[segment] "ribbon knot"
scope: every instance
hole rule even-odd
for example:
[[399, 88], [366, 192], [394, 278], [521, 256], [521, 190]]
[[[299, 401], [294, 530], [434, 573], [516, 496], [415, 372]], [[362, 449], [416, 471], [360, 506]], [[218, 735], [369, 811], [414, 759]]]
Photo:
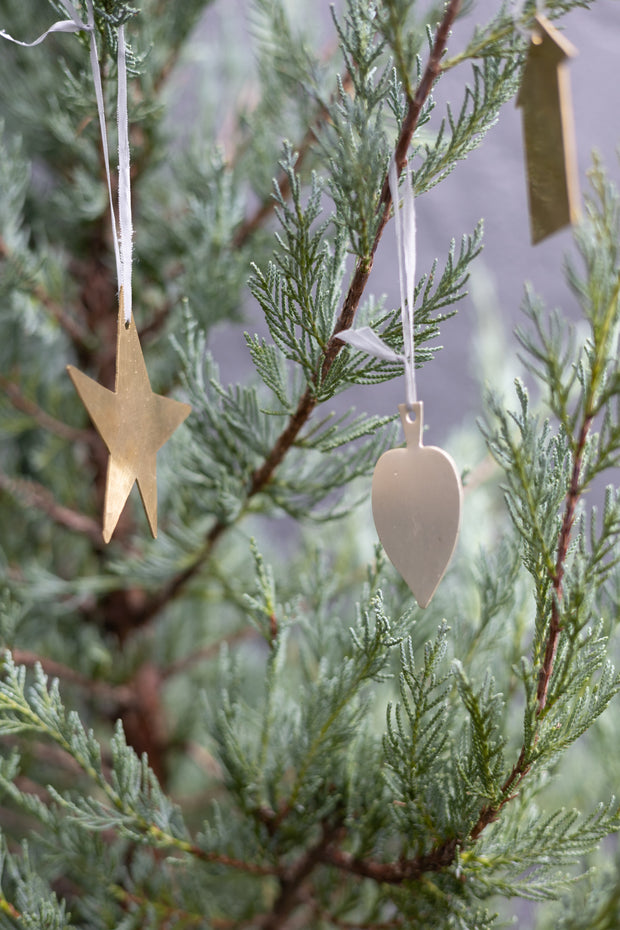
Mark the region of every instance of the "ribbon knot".
[[400, 205], [399, 178], [394, 158], [391, 159], [388, 176], [394, 211], [401, 308], [401, 320], [403, 332], [403, 353], [397, 353], [369, 327], [342, 330], [338, 335], [339, 339], [378, 358], [403, 363], [405, 370], [407, 407], [411, 408], [417, 401], [415, 372], [414, 317], [414, 301], [416, 258], [416, 225], [413, 180], [410, 164], [406, 164], [402, 209]]

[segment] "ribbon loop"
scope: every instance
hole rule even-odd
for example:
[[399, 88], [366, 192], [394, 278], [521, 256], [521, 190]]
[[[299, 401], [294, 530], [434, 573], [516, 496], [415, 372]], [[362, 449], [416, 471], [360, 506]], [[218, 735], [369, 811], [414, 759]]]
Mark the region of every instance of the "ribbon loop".
[[407, 403], [410, 407], [417, 402], [417, 395], [415, 375], [414, 313], [414, 301], [416, 258], [416, 228], [415, 205], [412, 172], [408, 161], [405, 170], [405, 183], [401, 209], [400, 204], [399, 179], [394, 158], [391, 159], [388, 176], [394, 211], [401, 306], [401, 319], [403, 331], [403, 347], [405, 370]]
[[126, 50], [123, 25], [119, 27], [118, 40], [118, 97], [117, 106], [118, 124], [119, 180], [118, 194], [120, 231], [117, 225], [112, 188], [108, 140], [102, 83], [97, 48], [93, 0], [87, 0], [88, 21], [84, 23], [71, 0], [60, 0], [71, 19], [54, 23], [46, 32], [30, 43], [17, 40], [0, 29], [0, 37], [21, 46], [30, 48], [40, 44], [52, 33], [75, 33], [86, 30], [90, 35], [90, 56], [100, 128], [109, 200], [113, 241], [119, 294], [123, 291], [125, 322], [130, 322], [132, 314], [132, 289], [131, 282], [133, 233], [132, 222], [130, 177], [130, 154], [128, 120]]

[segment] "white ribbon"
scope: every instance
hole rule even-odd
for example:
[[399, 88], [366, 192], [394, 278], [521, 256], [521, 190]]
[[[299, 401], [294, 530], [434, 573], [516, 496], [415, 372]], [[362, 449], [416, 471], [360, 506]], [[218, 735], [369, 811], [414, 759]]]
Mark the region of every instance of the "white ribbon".
[[404, 356], [396, 352], [386, 343], [367, 325], [358, 329], [347, 329], [338, 333], [337, 337], [348, 344], [369, 354], [387, 361], [398, 362], [404, 362]]
[[391, 160], [388, 176], [393, 203], [397, 246], [401, 308], [407, 400], [409, 406], [417, 402], [415, 375], [414, 336], [414, 294], [416, 263], [416, 227], [415, 204], [411, 167], [408, 161], [405, 170], [405, 179], [402, 210], [399, 206], [399, 179], [394, 159]]
[[41, 43], [52, 33], [74, 33], [85, 31], [90, 32], [90, 55], [100, 127], [110, 207], [118, 287], [123, 290], [125, 321], [130, 322], [132, 313], [132, 287], [131, 282], [133, 230], [132, 225], [130, 175], [130, 159], [127, 98], [126, 52], [123, 26], [119, 26], [118, 41], [118, 100], [117, 104], [119, 149], [119, 211], [120, 233], [117, 226], [111, 180], [109, 151], [103, 93], [96, 41], [94, 12], [92, 0], [87, 0], [88, 22], [84, 24], [71, 0], [61, 0], [71, 20], [55, 22], [46, 32], [30, 43], [19, 41], [7, 34], [4, 30], [0, 30], [0, 37], [24, 47], [33, 47]]
[[130, 322], [132, 314], [132, 260], [133, 238], [131, 195], [129, 129], [127, 99], [127, 85], [126, 52], [124, 36], [124, 26], [120, 25], [118, 35], [118, 87], [117, 108], [119, 163], [119, 190], [120, 258], [121, 272], [119, 278], [119, 287], [122, 287], [125, 318], [126, 323]]
[[400, 206], [399, 181], [395, 160], [391, 159], [388, 176], [394, 211], [401, 306], [401, 318], [403, 333], [403, 354], [397, 353], [392, 349], [369, 327], [362, 327], [358, 330], [348, 329], [338, 333], [337, 338], [376, 357], [389, 361], [403, 362], [405, 369], [407, 406], [412, 406], [417, 400], [415, 373], [414, 328], [414, 296], [416, 261], [416, 229], [415, 202], [411, 169], [408, 162], [405, 171], [405, 181], [402, 208]]

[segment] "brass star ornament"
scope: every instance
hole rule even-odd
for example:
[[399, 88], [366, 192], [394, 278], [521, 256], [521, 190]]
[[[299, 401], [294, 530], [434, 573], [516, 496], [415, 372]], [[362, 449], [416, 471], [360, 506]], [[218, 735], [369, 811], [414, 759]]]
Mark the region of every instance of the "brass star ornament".
[[68, 373], [96, 429], [109, 451], [109, 457], [104, 501], [103, 538], [106, 543], [110, 541], [133, 485], [137, 483], [152, 535], [157, 537], [157, 503], [156, 458], [157, 452], [192, 411], [190, 405], [153, 393], [151, 388], [134, 319], [125, 324], [122, 294], [121, 290], [118, 318], [115, 392], [111, 391], [72, 366], [67, 366]]

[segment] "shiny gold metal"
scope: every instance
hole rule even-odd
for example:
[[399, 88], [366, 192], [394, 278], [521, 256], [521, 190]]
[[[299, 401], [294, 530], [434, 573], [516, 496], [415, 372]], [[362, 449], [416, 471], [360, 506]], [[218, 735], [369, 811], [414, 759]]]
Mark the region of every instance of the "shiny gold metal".
[[456, 465], [449, 455], [437, 447], [424, 447], [422, 443], [423, 404], [419, 402], [409, 408], [404, 404], [398, 406], [407, 444], [406, 448], [394, 449], [382, 454], [376, 466], [372, 483], [372, 509], [376, 529], [386, 553], [413, 593], [420, 607], [426, 607], [430, 602], [449, 563], [455, 548], [459, 530], [462, 501], [462, 488]]
[[72, 366], [66, 366], [74, 385], [109, 453], [104, 505], [103, 536], [105, 543], [109, 542], [134, 483], [137, 482], [153, 538], [157, 535], [156, 453], [191, 412], [189, 405], [152, 393], [134, 320], [125, 325], [122, 292], [118, 319], [116, 376], [115, 391], [110, 391]]
[[517, 104], [523, 111], [523, 124], [528, 182], [529, 207], [532, 243], [536, 244], [559, 229], [576, 221], [579, 213], [579, 190], [575, 136], [568, 67], [568, 59], [576, 54], [576, 49], [543, 15], [537, 15]]

